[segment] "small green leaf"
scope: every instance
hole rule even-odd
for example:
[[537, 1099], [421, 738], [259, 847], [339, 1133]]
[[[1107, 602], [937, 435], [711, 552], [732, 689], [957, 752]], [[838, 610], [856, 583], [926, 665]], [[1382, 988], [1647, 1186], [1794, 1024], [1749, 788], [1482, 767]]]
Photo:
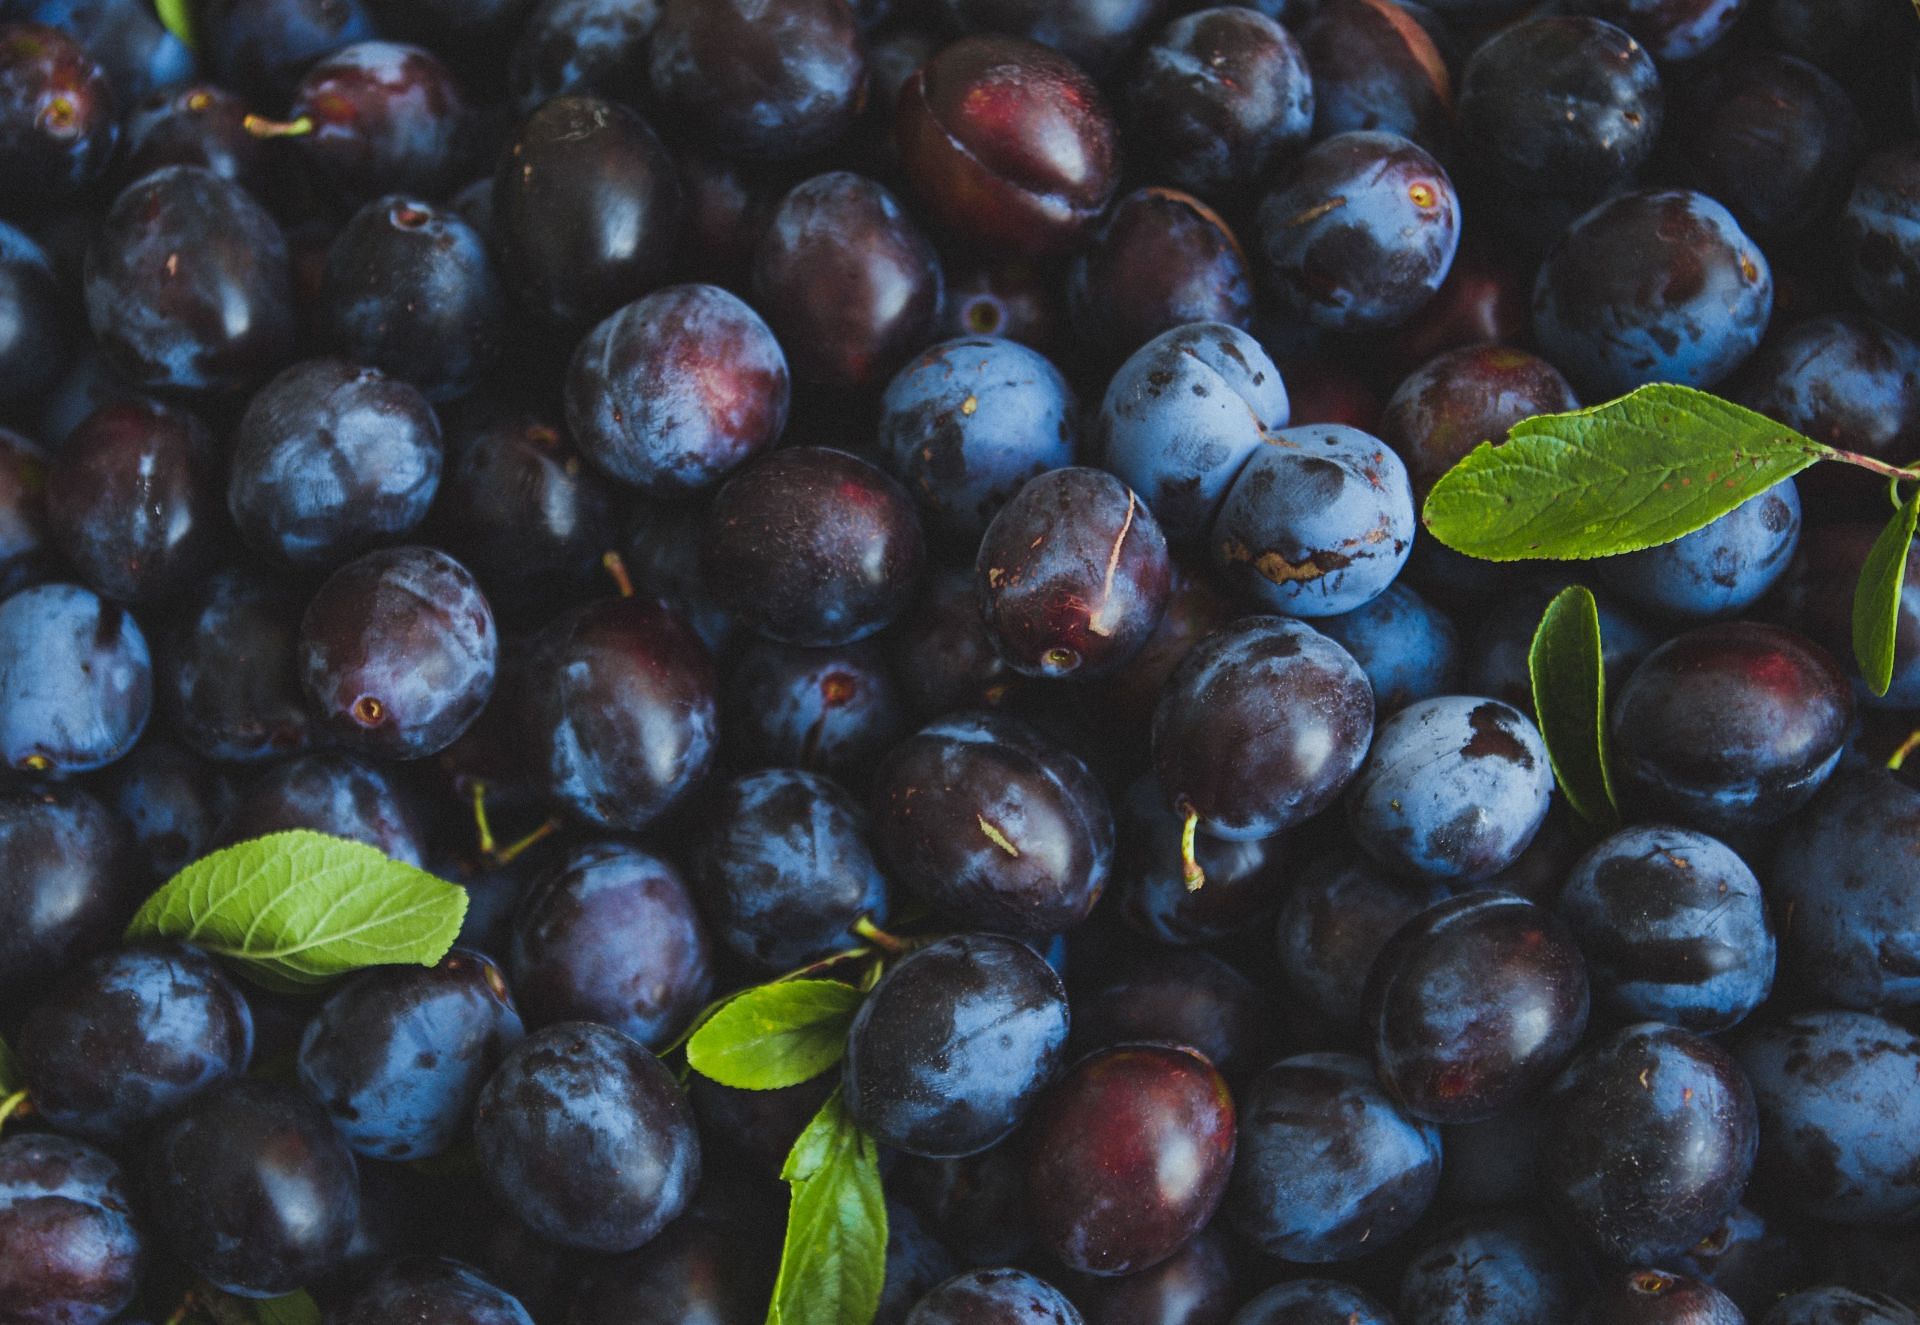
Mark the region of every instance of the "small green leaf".
[[864, 995], [857, 988], [831, 980], [799, 980], [770, 983], [748, 990], [721, 1006], [687, 1042], [687, 1056], [692, 1069], [726, 1086], [756, 1090], [778, 1089], [804, 1082], [832, 1068], [842, 1056], [849, 1024]]
[[321, 1325], [321, 1314], [315, 1301], [303, 1290], [282, 1296], [258, 1301], [254, 1306], [254, 1312], [258, 1325]]
[[4, 1039], [0, 1039], [0, 1096], [9, 1095], [23, 1087], [20, 1069], [16, 1058]]
[[1835, 452], [1759, 414], [1695, 389], [1656, 383], [1603, 405], [1570, 413], [1534, 417], [1513, 426], [1504, 445], [1481, 444], [1438, 480], [1425, 503], [1423, 521], [1439, 541], [1467, 555], [1494, 561], [1533, 559], [1579, 560], [1618, 554], [1670, 542], [1711, 522], [1750, 498]]
[[1571, 807], [1587, 821], [1607, 828], [1619, 824], [1619, 815], [1612, 786], [1607, 748], [1605, 681], [1601, 632], [1595, 595], [1577, 584], [1560, 592], [1545, 609], [1530, 646], [1528, 661], [1534, 708], [1556, 778]]
[[155, 7], [158, 18], [167, 31], [173, 35], [190, 49], [198, 49], [191, 9], [191, 0], [155, 0]]
[[1855, 657], [1868, 686], [1876, 696], [1884, 695], [1890, 686], [1895, 662], [1896, 637], [1908, 555], [1920, 515], [1920, 484], [1914, 490], [1878, 536], [1862, 566], [1853, 601], [1852, 640]]
[[766, 1325], [869, 1325], [876, 1312], [884, 1279], [888, 1226], [875, 1143], [850, 1119], [837, 1088], [793, 1145], [780, 1176], [793, 1187], [781, 1259]]
[[434, 965], [448, 952], [461, 926], [467, 902], [466, 890], [389, 857], [369, 845], [303, 830], [266, 835], [213, 853], [189, 865], [149, 898], [126, 931], [129, 941], [158, 937], [189, 942], [238, 964], [241, 973], [268, 988], [295, 992], [363, 967], [385, 964]]

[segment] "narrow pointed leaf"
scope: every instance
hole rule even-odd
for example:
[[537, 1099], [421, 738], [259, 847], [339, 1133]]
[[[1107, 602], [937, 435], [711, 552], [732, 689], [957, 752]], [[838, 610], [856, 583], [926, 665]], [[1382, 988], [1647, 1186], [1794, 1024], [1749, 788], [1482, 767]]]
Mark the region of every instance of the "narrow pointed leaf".
[[1560, 592], [1546, 607], [1531, 644], [1528, 661], [1535, 712], [1557, 781], [1570, 806], [1583, 818], [1605, 828], [1619, 824], [1607, 750], [1605, 681], [1601, 634], [1596, 601], [1590, 590], [1576, 584]]
[[444, 956], [458, 934], [467, 903], [466, 891], [361, 843], [303, 830], [263, 836], [213, 853], [188, 866], [147, 899], [127, 931], [127, 939], [168, 938], [188, 942], [236, 963], [241, 973], [268, 988], [296, 992], [366, 966], [393, 964], [433, 965]]
[[1536, 416], [1514, 426], [1502, 446], [1483, 443], [1438, 480], [1424, 504], [1423, 523], [1441, 542], [1467, 555], [1489, 560], [1589, 559], [1665, 544], [1697, 529], [1834, 451], [1753, 411], [1690, 388], [1657, 383], [1603, 405], [1566, 414]]
[[1920, 518], [1920, 484], [1915, 489], [1883, 529], [1866, 557], [1855, 592], [1852, 614], [1852, 640], [1855, 657], [1868, 686], [1876, 696], [1885, 694], [1890, 686], [1894, 668], [1900, 608], [1909, 550]]
[[778, 1089], [804, 1082], [832, 1068], [842, 1057], [849, 1026], [863, 996], [857, 988], [831, 980], [794, 980], [767, 984], [748, 990], [720, 1006], [692, 1036], [687, 1045], [688, 1062], [694, 1070], [726, 1086], [754, 1090]]
[[875, 1143], [851, 1119], [836, 1088], [791, 1149], [781, 1175], [791, 1186], [790, 1206], [780, 1265], [766, 1325], [869, 1325], [877, 1309], [884, 1280], [888, 1226]]
[[197, 49], [197, 44], [191, 9], [193, 0], [155, 0], [156, 13], [164, 28], [190, 49]]

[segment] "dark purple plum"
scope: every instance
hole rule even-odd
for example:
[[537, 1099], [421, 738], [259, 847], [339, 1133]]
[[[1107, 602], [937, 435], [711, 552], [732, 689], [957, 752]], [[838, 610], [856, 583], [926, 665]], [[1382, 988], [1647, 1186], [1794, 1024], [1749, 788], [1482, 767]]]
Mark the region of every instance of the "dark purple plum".
[[938, 1239], [964, 1264], [1002, 1265], [1027, 1259], [1035, 1244], [1026, 1186], [1027, 1156], [1018, 1136], [968, 1158], [931, 1160], [901, 1155], [889, 1175]]
[[125, 148], [121, 164], [122, 177], [130, 182], [166, 165], [200, 166], [259, 195], [269, 193], [274, 177], [272, 144], [246, 130], [244, 122], [251, 109], [245, 97], [214, 82], [200, 81], [156, 89], [127, 112], [125, 123]]
[[1065, 54], [1102, 79], [1117, 74], [1142, 35], [1167, 10], [1166, 0], [1059, 0], [1037, 6], [1022, 0], [932, 0], [924, 8], [947, 25], [967, 33], [995, 32], [1030, 40]]
[[1651, 1268], [1609, 1268], [1601, 1273], [1579, 1319], [1583, 1325], [1745, 1325], [1745, 1318], [1729, 1298], [1702, 1280], [1684, 1274]]
[[1047, 355], [1061, 353], [1066, 319], [1064, 296], [1053, 266], [1015, 258], [1002, 259], [974, 256], [948, 266], [947, 297], [940, 330], [943, 337], [992, 336], [1011, 339]]
[[46, 251], [25, 232], [0, 221], [0, 403], [32, 398], [55, 386], [67, 364], [74, 322], [66, 298]]
[[1567, 412], [1580, 405], [1571, 388], [1555, 366], [1524, 350], [1497, 344], [1477, 344], [1449, 350], [1427, 361], [1404, 378], [1384, 406], [1379, 433], [1405, 463], [1416, 497], [1423, 500], [1433, 484], [1481, 442], [1503, 443], [1511, 426], [1535, 415]]
[[1360, 1289], [1336, 1280], [1313, 1278], [1299, 1278], [1269, 1288], [1246, 1303], [1231, 1319], [1228, 1325], [1395, 1325], [1394, 1318], [1385, 1305]]
[[212, 575], [174, 614], [173, 629], [160, 653], [159, 701], [171, 728], [186, 746], [208, 759], [250, 763], [298, 752], [308, 745], [312, 726], [295, 662], [299, 622], [304, 605], [296, 593], [267, 578], [231, 568]]
[[1190, 889], [1183, 854], [1184, 823], [1150, 773], [1132, 783], [1121, 803], [1114, 886], [1124, 918], [1136, 929], [1164, 943], [1180, 945], [1210, 944], [1233, 938], [1271, 914], [1277, 901], [1298, 891], [1292, 881], [1293, 850], [1285, 834], [1254, 840], [1236, 841], [1210, 836], [1195, 838], [1194, 858], [1206, 878], [1204, 888]]
[[910, 715], [878, 641], [863, 641], [838, 648], [808, 649], [756, 638], [740, 649], [723, 690], [722, 728], [733, 756], [748, 766], [800, 768], [841, 777], [858, 785], [875, 759], [905, 733]]
[[1450, 1124], [1479, 1121], [1519, 1104], [1547, 1082], [1573, 1052], [1588, 1021], [1589, 989], [1585, 965], [1566, 925], [1550, 911], [1515, 895], [1474, 890], [1437, 903], [1404, 924], [1387, 942], [1374, 963], [1366, 994], [1368, 1028], [1378, 1073], [1396, 1098], [1415, 1117]]
[[[1402, 878], [1385, 872], [1358, 852], [1343, 848], [1320, 858], [1296, 875], [1283, 893], [1278, 918], [1278, 951], [1280, 971], [1291, 994], [1335, 1027], [1358, 1028], [1364, 1018], [1366, 979], [1381, 949], [1404, 923], [1450, 894], [1445, 884], [1430, 879]], [[1201, 896], [1214, 887], [1211, 876]]]
[[373, 23], [360, 0], [211, 0], [196, 17], [196, 30], [209, 35], [203, 57], [221, 82], [263, 101], [279, 102], [290, 95], [301, 73], [319, 57], [375, 35]]
[[56, 203], [72, 197], [105, 173], [120, 138], [120, 125], [112, 81], [73, 33], [36, 22], [0, 25], [0, 168], [8, 177], [12, 206]]
[[242, 789], [216, 835], [215, 845], [224, 846], [277, 832], [304, 829], [367, 843], [393, 858], [418, 867], [425, 867], [425, 829], [415, 805], [384, 768], [345, 752], [319, 751], [297, 756], [267, 768]]
[[515, 1297], [486, 1280], [475, 1269], [451, 1259], [421, 1256], [398, 1259], [381, 1266], [327, 1316], [330, 1325], [382, 1325], [396, 1320], [426, 1318], [443, 1325], [533, 1325], [532, 1318]]
[[1214, 954], [1191, 948], [1167, 952], [1156, 947], [1124, 965], [1104, 981], [1077, 992], [1070, 1049], [1075, 1055], [1124, 1044], [1157, 1043], [1190, 1047], [1216, 1066], [1229, 1083], [1238, 1083], [1272, 1059], [1278, 1048], [1275, 1007], [1268, 993]]
[[652, 1239], [687, 1208], [701, 1179], [701, 1152], [691, 1109], [667, 1068], [646, 1049], [611, 1027], [585, 1022], [562, 1022], [530, 1035], [514, 1047], [480, 1093], [473, 1131], [482, 1174], [495, 1196], [520, 1220], [542, 1236], [565, 1247], [598, 1252], [629, 1252]]
[[511, 961], [512, 986], [530, 1024], [588, 1020], [607, 1025], [645, 1046], [661, 1045], [673, 1038], [708, 1000], [713, 984], [710, 942], [683, 877], [669, 862], [622, 842], [604, 841], [575, 846], [532, 882], [514, 917]]
[[1117, 362], [1165, 331], [1199, 321], [1247, 328], [1253, 320], [1254, 296], [1247, 260], [1237, 237], [1220, 216], [1194, 196], [1163, 187], [1141, 188], [1119, 199], [1073, 258], [1067, 279], [1067, 300], [1075, 339], [1102, 362]]
[[1450, 1225], [1410, 1258], [1400, 1280], [1397, 1302], [1402, 1325], [1522, 1325], [1574, 1319], [1584, 1285], [1582, 1267], [1556, 1240], [1523, 1215], [1506, 1212], [1465, 1218]]
[[998, 708], [1035, 682], [1012, 671], [995, 646], [980, 613], [975, 577], [970, 567], [938, 567], [930, 574], [908, 613], [884, 636], [900, 687], [913, 714], [923, 720], [966, 709]]
[[1092, 1280], [1076, 1289], [1076, 1298], [1088, 1325], [1132, 1325], [1136, 1322], [1150, 1322], [1154, 1325], [1225, 1325], [1239, 1299], [1236, 1268], [1230, 1254], [1230, 1245], [1225, 1235], [1205, 1229], [1170, 1257], [1152, 1268], [1123, 1277]]
[[1300, 44], [1312, 76], [1313, 132], [1317, 139], [1355, 130], [1394, 132], [1442, 155], [1449, 150], [1454, 131], [1454, 85], [1445, 56], [1416, 13], [1390, 0], [1325, 0], [1300, 30]]
[[585, 95], [623, 100], [647, 85], [647, 41], [659, 20], [662, 5], [656, 0], [543, 0], [529, 12], [513, 46], [506, 73], [508, 88], [519, 111], [529, 114], [547, 101], [562, 95]]
[[147, 1260], [147, 1240], [135, 1210], [130, 1187], [114, 1159], [84, 1143], [57, 1135], [21, 1134], [0, 1143], [0, 1301], [6, 1302], [10, 1320], [23, 1325], [104, 1325], [133, 1304]]
[[1084, 1325], [1084, 1318], [1067, 1297], [1045, 1281], [1022, 1269], [1006, 1267], [970, 1270], [941, 1283], [922, 1298], [905, 1318], [905, 1325]]
[[1014, 717], [963, 711], [930, 724], [889, 750], [874, 774], [871, 796], [874, 842], [890, 880], [961, 924], [1039, 940], [1083, 921], [1108, 882], [1115, 847], [1111, 807], [1099, 783], [1078, 758]]
[[145, 739], [111, 769], [106, 800], [133, 830], [136, 847], [154, 882], [163, 882], [205, 853], [232, 800], [233, 788], [225, 772], [171, 740], [156, 736]]
[[567, 371], [565, 391], [568, 427], [579, 450], [608, 477], [657, 497], [679, 497], [709, 487], [777, 441], [786, 423], [790, 391], [787, 357], [762, 317], [736, 296], [710, 285], [681, 285], [654, 292], [611, 314], [580, 342]]
[[148, 886], [124, 822], [86, 792], [58, 784], [34, 789], [13, 788], [0, 795], [0, 994], [22, 1010], [46, 983], [76, 963], [113, 945], [138, 907]]
[[1034, 951], [1019, 941], [981, 933], [941, 938], [909, 954], [888, 971], [860, 1007], [849, 1030], [841, 1081], [846, 1107], [858, 1124], [879, 1142], [914, 1155], [938, 1158], [972, 1155], [1000, 1143], [1025, 1118], [1062, 1065], [1068, 1030], [1068, 1005], [1060, 979]]
[[1868, 156], [1856, 174], [1839, 223], [1839, 237], [1847, 258], [1847, 272], [1855, 295], [1875, 314], [1910, 334], [1920, 333], [1920, 246], [1914, 238], [1914, 219], [1920, 212], [1920, 143], [1910, 140]]
[[677, 1325], [695, 1321], [703, 1325], [758, 1325], [764, 1319], [773, 1284], [773, 1264], [762, 1257], [760, 1230], [728, 1212], [711, 1215], [705, 1208], [708, 1189], [704, 1188], [690, 1211], [639, 1250], [599, 1261], [579, 1276], [566, 1319], [572, 1325]]
[[467, 170], [470, 137], [469, 110], [453, 72], [433, 53], [421, 47], [386, 41], [363, 41], [336, 50], [308, 68], [294, 91], [286, 121], [250, 121], [249, 127], [264, 136], [287, 136], [309, 169], [355, 201], [388, 193], [442, 197], [461, 181]]
[[1874, 1292], [1859, 1292], [1847, 1287], [1830, 1286], [1803, 1290], [1781, 1298], [1758, 1320], [1760, 1325], [1909, 1325], [1920, 1317], [1905, 1303], [1888, 1295]]

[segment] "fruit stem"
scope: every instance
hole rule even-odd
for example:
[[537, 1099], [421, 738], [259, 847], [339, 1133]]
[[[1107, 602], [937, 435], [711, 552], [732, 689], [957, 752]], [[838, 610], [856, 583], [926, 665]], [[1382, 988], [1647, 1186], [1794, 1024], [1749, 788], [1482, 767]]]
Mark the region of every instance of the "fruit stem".
[[618, 551], [608, 550], [603, 555], [600, 562], [613, 580], [621, 598], [631, 598], [635, 596], [634, 585], [624, 559]]
[[279, 121], [248, 113], [243, 119], [243, 128], [251, 135], [257, 138], [301, 137], [310, 134], [315, 130], [315, 123], [310, 116], [302, 115], [290, 121]]
[[870, 916], [863, 916], [852, 925], [852, 933], [864, 939], [874, 947], [891, 956], [901, 956], [912, 948], [911, 942], [890, 933], [876, 925]]
[[520, 839], [491, 853], [491, 859], [496, 866], [505, 866], [532, 847], [557, 832], [561, 826], [561, 821], [557, 817], [548, 819]]
[[1205, 884], [1206, 876], [1197, 859], [1197, 831], [1200, 817], [1198, 811], [1190, 804], [1184, 802], [1180, 808], [1184, 818], [1181, 836], [1181, 856], [1184, 882], [1189, 892], [1198, 890]]
[[1886, 762], [1886, 768], [1890, 771], [1900, 771], [1909, 755], [1920, 748], [1920, 729], [1916, 729], [1908, 735], [1902, 743], [1889, 757]]
[[473, 815], [477, 833], [478, 849], [483, 857], [493, 857], [496, 847], [486, 808], [486, 786], [484, 782], [475, 781], [472, 787], [472, 803]]
[[185, 1293], [177, 1306], [163, 1321], [161, 1325], [182, 1325], [193, 1313], [197, 1306], [197, 1295], [191, 1288]]
[[9, 1118], [18, 1112], [23, 1118], [32, 1111], [28, 1099], [28, 1091], [23, 1088], [0, 1099], [0, 1127], [4, 1127]]

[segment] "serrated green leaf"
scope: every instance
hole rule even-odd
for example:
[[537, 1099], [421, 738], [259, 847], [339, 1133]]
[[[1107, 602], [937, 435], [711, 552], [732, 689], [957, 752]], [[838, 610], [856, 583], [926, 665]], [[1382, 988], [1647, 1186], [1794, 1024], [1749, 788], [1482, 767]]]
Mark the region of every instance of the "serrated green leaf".
[[1654, 384], [1604, 405], [1564, 414], [1538, 416], [1515, 425], [1502, 445], [1481, 444], [1436, 482], [1424, 505], [1423, 522], [1439, 541], [1465, 554], [1486, 560], [1589, 559], [1660, 545], [1690, 533], [1834, 451], [1753, 411], [1700, 391], [1671, 384]]
[[4, 1039], [0, 1039], [0, 1096], [6, 1096], [22, 1088], [21, 1072], [16, 1058]]
[[191, 0], [155, 0], [156, 13], [164, 28], [190, 49], [198, 49], [191, 8]]
[[792, 1146], [780, 1176], [793, 1187], [781, 1261], [766, 1325], [869, 1325], [876, 1312], [884, 1280], [888, 1225], [875, 1142], [850, 1119], [837, 1088]]
[[1885, 694], [1890, 685], [1894, 668], [1901, 600], [1909, 551], [1920, 516], [1920, 484], [1914, 490], [1880, 533], [1865, 559], [1855, 591], [1852, 612], [1852, 641], [1855, 658], [1869, 687], [1876, 696]]
[[1596, 600], [1590, 590], [1576, 584], [1560, 592], [1546, 607], [1529, 648], [1528, 663], [1535, 712], [1557, 782], [1571, 807], [1588, 822], [1608, 828], [1620, 823], [1613, 789], [1607, 747], [1603, 645]]
[[794, 980], [766, 984], [740, 994], [720, 1007], [687, 1042], [688, 1061], [694, 1070], [726, 1086], [754, 1090], [778, 1089], [804, 1082], [832, 1068], [842, 1057], [849, 1025], [864, 995], [857, 988], [831, 980]]
[[127, 930], [129, 941], [160, 937], [188, 942], [236, 963], [242, 974], [269, 988], [296, 992], [366, 966], [393, 964], [433, 965], [445, 955], [459, 932], [467, 902], [466, 891], [361, 843], [303, 830], [268, 835], [212, 853], [179, 872], [146, 901]]
[[261, 1300], [254, 1304], [254, 1315], [259, 1325], [319, 1325], [322, 1318], [318, 1306], [305, 1291], [296, 1291], [285, 1296]]

